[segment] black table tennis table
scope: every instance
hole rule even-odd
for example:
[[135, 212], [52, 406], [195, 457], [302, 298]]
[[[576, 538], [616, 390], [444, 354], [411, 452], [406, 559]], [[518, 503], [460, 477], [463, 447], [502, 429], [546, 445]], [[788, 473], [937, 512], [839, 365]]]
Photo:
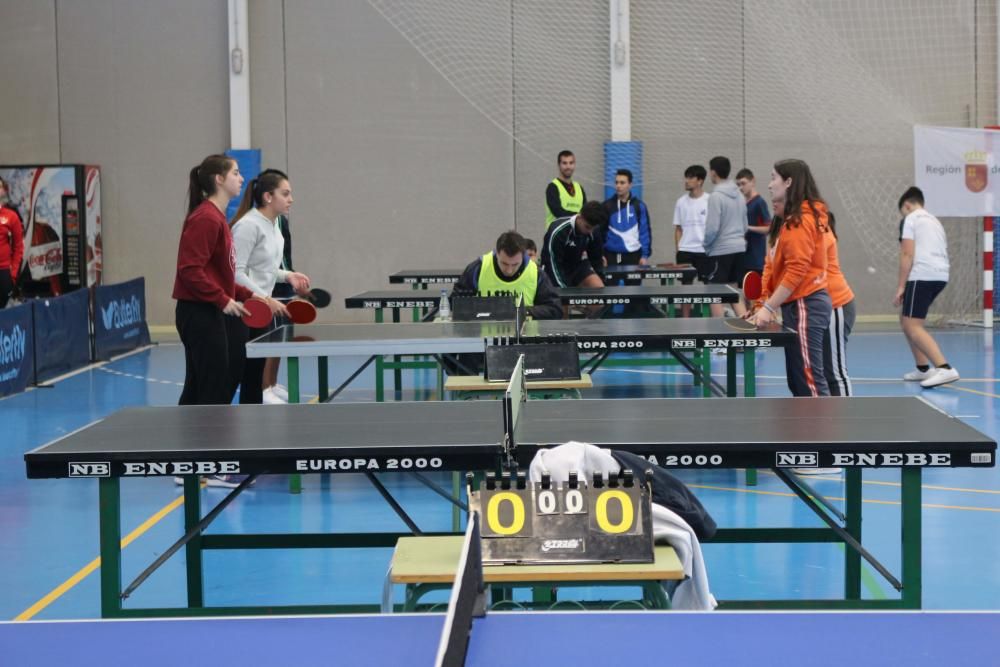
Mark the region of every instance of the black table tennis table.
[[[610, 265], [604, 268], [604, 277], [606, 284], [613, 284], [620, 280], [660, 280], [662, 285], [671, 284], [676, 280], [693, 280], [698, 272], [690, 265], [657, 264], [659, 265]], [[389, 284], [404, 284], [411, 285], [416, 289], [426, 289], [432, 285], [437, 286], [457, 282], [462, 273], [462, 269], [404, 269], [389, 275]]]
[[[921, 475], [924, 468], [989, 467], [995, 465], [996, 442], [919, 398], [824, 398], [576, 400], [524, 401], [523, 376], [518, 394], [513, 380], [504, 401], [351, 403], [266, 406], [182, 406], [127, 409], [24, 455], [28, 478], [93, 478], [99, 480], [102, 616], [109, 617], [262, 613], [260, 608], [205, 608], [201, 562], [204, 549], [359, 547], [392, 547], [399, 533], [328, 534], [202, 535], [219, 508], [202, 517], [198, 474], [364, 473], [416, 533], [417, 527], [379, 481], [380, 475], [507, 469], [526, 466], [538, 449], [573, 440], [634, 452], [668, 468], [771, 468], [826, 525], [821, 528], [734, 527], [720, 529], [713, 542], [829, 542], [845, 544], [845, 595], [839, 600], [730, 601], [723, 604], [733, 608], [919, 608], [921, 603]], [[122, 604], [120, 480], [174, 475], [184, 476], [188, 609], [125, 609]], [[901, 478], [901, 574], [897, 579], [862, 546], [862, 469], [898, 467]], [[845, 469], [845, 498], [842, 512], [789, 472], [790, 467], [837, 466]], [[870, 600], [861, 598], [862, 559], [866, 560], [900, 593], [896, 599]], [[268, 607], [269, 613], [319, 613], [335, 607], [311, 606]], [[374, 604], [335, 608], [339, 611], [375, 611]], [[219, 503], [222, 508], [243, 491], [250, 478]]]
[[[795, 333], [778, 325], [747, 329], [740, 323], [717, 318], [650, 318], [611, 320], [529, 320], [518, 327], [514, 322], [446, 322], [358, 324], [286, 325], [247, 343], [247, 356], [253, 358], [286, 357], [290, 402], [298, 402], [301, 395], [299, 383], [301, 358], [313, 358], [317, 361], [320, 401], [326, 401], [338, 394], [357, 374], [331, 393], [329, 386], [328, 357], [367, 357], [364, 368], [374, 361], [376, 400], [383, 400], [385, 395], [383, 370], [395, 370], [394, 387], [399, 392], [402, 369], [438, 369], [437, 361], [402, 361], [402, 357], [483, 353], [489, 339], [527, 337], [538, 338], [575, 336], [581, 353], [590, 357], [582, 363], [583, 370], [592, 371], [606, 362], [612, 354], [629, 355], [629, 365], [662, 364], [664, 359], [641, 359], [636, 355], [652, 352], [665, 353], [683, 365], [701, 385], [703, 396], [719, 395], [736, 396], [738, 391], [738, 358], [742, 352], [744, 396], [755, 396], [756, 351], [791, 345], [796, 339]], [[710, 350], [726, 350], [726, 381], [723, 386], [712, 380]]]
[[[714, 285], [693, 284], [689, 285], [674, 285], [608, 286], [601, 288], [556, 288], [565, 307], [599, 307], [599, 312], [593, 313], [592, 317], [609, 315], [615, 306], [638, 307], [662, 316], [671, 316], [676, 305], [693, 305], [703, 309], [712, 304], [731, 304], [740, 301], [740, 292], [728, 285]], [[413, 322], [428, 319], [427, 311], [437, 311], [441, 297], [441, 291], [415, 292], [411, 290], [371, 290], [345, 298], [345, 308], [350, 309], [371, 309], [375, 311], [375, 322], [385, 321], [384, 310], [390, 310], [392, 322], [401, 322], [400, 310], [411, 309]]]

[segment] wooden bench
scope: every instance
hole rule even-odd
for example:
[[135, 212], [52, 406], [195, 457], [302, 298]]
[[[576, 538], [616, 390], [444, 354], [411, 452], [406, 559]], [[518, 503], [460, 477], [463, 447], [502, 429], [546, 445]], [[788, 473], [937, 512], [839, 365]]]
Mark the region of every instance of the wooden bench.
[[[529, 398], [580, 398], [580, 390], [592, 388], [593, 384], [590, 374], [584, 373], [579, 380], [566, 380], [526, 381], [526, 388], [529, 393]], [[477, 394], [488, 396], [492, 394], [502, 395], [508, 384], [504, 382], [489, 382], [482, 376], [448, 376], [444, 386], [445, 390], [453, 392], [453, 397], [460, 400], [465, 399], [478, 398]]]
[[[494, 595], [502, 587], [532, 587], [535, 603], [554, 603], [552, 589], [559, 587], [609, 585], [633, 585], [641, 587], [643, 593], [641, 602], [629, 602], [630, 606], [663, 609], [669, 608], [669, 600], [661, 584], [664, 580], [682, 580], [684, 576], [683, 568], [673, 548], [669, 546], [655, 546], [655, 562], [636, 564], [609, 563], [603, 564], [490, 565], [483, 567], [485, 584], [493, 584]], [[415, 610], [420, 599], [429, 591], [450, 588], [454, 580], [463, 541], [462, 536], [419, 536], [399, 538], [395, 548], [387, 581], [387, 590], [394, 584], [404, 584], [406, 588], [404, 608], [407, 612]]]

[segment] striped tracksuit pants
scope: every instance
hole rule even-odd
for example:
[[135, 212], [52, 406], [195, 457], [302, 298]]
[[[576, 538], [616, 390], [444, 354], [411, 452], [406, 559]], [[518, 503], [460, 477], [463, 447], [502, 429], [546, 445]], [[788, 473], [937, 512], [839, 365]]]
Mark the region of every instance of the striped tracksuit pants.
[[793, 396], [830, 396], [824, 369], [824, 335], [830, 324], [832, 305], [828, 292], [823, 289], [796, 300], [782, 304], [783, 325], [793, 330], [798, 334], [796, 342], [785, 348], [786, 369], [788, 386]]
[[847, 367], [847, 341], [855, 322], [856, 315], [854, 299], [841, 307], [833, 308], [829, 325], [824, 336], [824, 372], [831, 396], [853, 396], [853, 391]]

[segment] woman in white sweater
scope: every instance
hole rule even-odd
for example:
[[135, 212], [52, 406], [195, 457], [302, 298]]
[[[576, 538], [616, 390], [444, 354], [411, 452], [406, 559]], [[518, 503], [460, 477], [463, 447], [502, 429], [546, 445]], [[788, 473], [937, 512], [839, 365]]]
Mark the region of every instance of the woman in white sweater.
[[[232, 233], [236, 258], [236, 281], [253, 292], [268, 303], [274, 315], [287, 317], [288, 313], [285, 305], [271, 297], [275, 282], [287, 282], [300, 294], [307, 293], [310, 287], [309, 278], [301, 273], [282, 270], [281, 265], [284, 247], [284, 240], [278, 225], [278, 216], [287, 215], [293, 201], [290, 184], [286, 175], [279, 170], [267, 169], [249, 182], [232, 226]], [[240, 404], [251, 404], [283, 402], [268, 390], [266, 397], [262, 383], [265, 360], [247, 358], [240, 390]], [[260, 336], [274, 328], [270, 324], [262, 329], [248, 329], [248, 341]]]

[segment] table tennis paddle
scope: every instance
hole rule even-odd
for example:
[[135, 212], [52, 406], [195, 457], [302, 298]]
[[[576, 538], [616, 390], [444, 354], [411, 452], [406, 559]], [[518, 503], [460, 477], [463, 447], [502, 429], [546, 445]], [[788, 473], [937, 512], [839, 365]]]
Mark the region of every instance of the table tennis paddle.
[[280, 300], [287, 302], [297, 299], [303, 300], [307, 300], [317, 308], [325, 308], [331, 303], [332, 299], [330, 292], [321, 288], [314, 288], [304, 295], [298, 295], [293, 297], [281, 298]]
[[286, 305], [291, 321], [296, 324], [308, 324], [315, 320], [317, 315], [316, 306], [312, 303], [304, 299], [292, 299]]
[[725, 323], [732, 328], [741, 331], [752, 331], [756, 329], [756, 325], [745, 319], [737, 317], [730, 318], [726, 318]]
[[745, 274], [742, 283], [742, 289], [745, 298], [749, 301], [755, 301], [761, 297], [762, 291], [762, 277], [760, 273], [755, 271], [750, 271]]
[[258, 329], [266, 327], [272, 322], [272, 313], [270, 307], [264, 302], [257, 299], [249, 299], [242, 304], [248, 312], [242, 316], [242, 320], [248, 327]]
[[329, 291], [321, 288], [314, 288], [310, 290], [308, 297], [307, 297], [316, 308], [326, 308], [331, 302], [331, 295]]

